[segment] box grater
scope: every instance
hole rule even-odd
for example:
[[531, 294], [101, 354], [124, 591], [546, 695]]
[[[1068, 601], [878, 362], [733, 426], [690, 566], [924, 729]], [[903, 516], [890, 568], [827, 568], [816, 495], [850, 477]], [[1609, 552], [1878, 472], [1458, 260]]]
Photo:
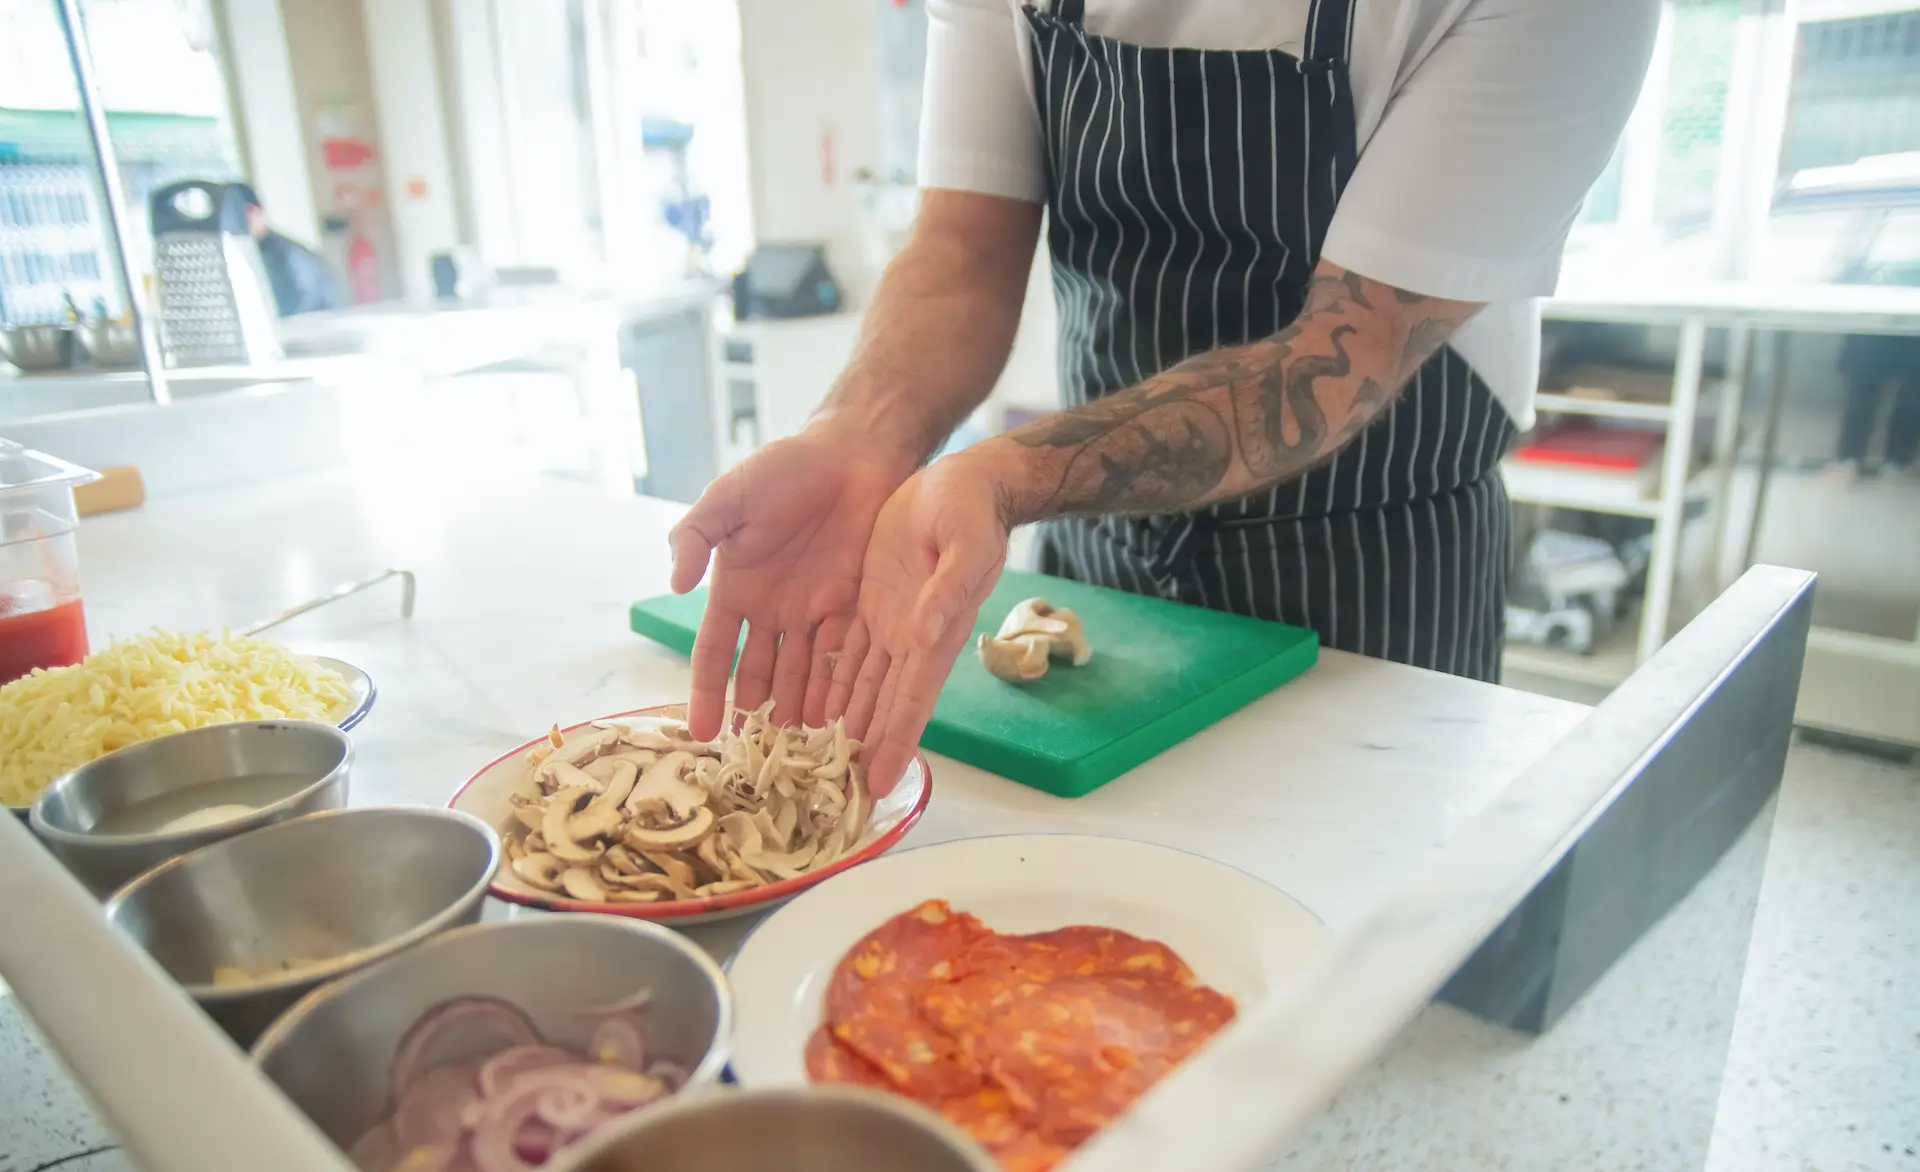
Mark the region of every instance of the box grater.
[[154, 190], [149, 206], [154, 242], [160, 337], [168, 367], [273, 361], [283, 357], [276, 333], [271, 287], [256, 243], [248, 230], [245, 199], [236, 186], [193, 179]]

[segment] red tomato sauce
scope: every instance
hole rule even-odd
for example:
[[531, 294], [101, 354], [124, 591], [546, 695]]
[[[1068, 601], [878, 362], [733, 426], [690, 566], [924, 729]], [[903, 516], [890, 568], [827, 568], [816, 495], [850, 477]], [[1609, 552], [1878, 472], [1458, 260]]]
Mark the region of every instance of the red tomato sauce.
[[47, 608], [21, 613], [9, 613], [7, 599], [0, 599], [0, 686], [11, 682], [36, 669], [73, 665], [85, 658], [89, 649], [83, 604], [76, 599]]

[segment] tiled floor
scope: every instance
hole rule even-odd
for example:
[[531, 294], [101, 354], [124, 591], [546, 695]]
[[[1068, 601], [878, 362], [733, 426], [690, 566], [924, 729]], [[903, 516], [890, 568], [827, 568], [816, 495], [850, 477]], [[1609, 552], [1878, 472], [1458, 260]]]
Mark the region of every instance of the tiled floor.
[[1802, 744], [1791, 753], [1762, 891], [1709, 1163], [1709, 1172], [1920, 1172], [1920, 770]]

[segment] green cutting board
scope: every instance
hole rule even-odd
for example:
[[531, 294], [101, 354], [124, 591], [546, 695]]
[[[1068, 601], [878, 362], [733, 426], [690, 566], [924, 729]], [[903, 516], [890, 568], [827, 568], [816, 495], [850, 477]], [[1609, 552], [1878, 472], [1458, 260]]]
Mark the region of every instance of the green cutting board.
[[[924, 748], [1059, 796], [1080, 797], [1306, 671], [1317, 661], [1318, 637], [1311, 631], [1031, 573], [1008, 571], [981, 611], [975, 634], [993, 634], [1016, 602], [1036, 596], [1077, 612], [1096, 652], [1089, 664], [1075, 668], [1058, 660], [1041, 680], [1017, 687], [989, 675], [970, 649], [956, 662], [922, 742]], [[689, 655], [704, 608], [704, 591], [635, 602], [629, 618], [632, 630]]]

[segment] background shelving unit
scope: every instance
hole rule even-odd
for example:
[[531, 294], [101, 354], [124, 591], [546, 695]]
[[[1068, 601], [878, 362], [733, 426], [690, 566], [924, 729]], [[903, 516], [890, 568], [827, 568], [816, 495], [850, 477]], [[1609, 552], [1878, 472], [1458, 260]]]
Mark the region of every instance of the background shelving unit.
[[[1507, 669], [1594, 687], [1612, 688], [1662, 645], [1676, 622], [1674, 607], [1683, 527], [1691, 505], [1704, 505], [1712, 520], [1716, 550], [1727, 522], [1729, 480], [1740, 437], [1739, 410], [1746, 373], [1748, 337], [1742, 326], [1728, 329], [1726, 377], [1708, 386], [1703, 376], [1708, 327], [1702, 319], [1682, 323], [1668, 401], [1662, 402], [1543, 393], [1535, 399], [1538, 411], [1662, 425], [1665, 432], [1663, 455], [1651, 488], [1644, 476], [1560, 469], [1544, 470], [1509, 460], [1503, 471], [1508, 493], [1515, 502], [1641, 518], [1654, 522], [1653, 547], [1646, 573], [1646, 587], [1636, 621], [1614, 629], [1587, 655], [1515, 643], [1504, 658]], [[1696, 429], [1704, 399], [1718, 400], [1710, 454], [1704, 466], [1696, 463]], [[1549, 320], [1591, 320], [1579, 307], [1548, 302], [1544, 313]]]

